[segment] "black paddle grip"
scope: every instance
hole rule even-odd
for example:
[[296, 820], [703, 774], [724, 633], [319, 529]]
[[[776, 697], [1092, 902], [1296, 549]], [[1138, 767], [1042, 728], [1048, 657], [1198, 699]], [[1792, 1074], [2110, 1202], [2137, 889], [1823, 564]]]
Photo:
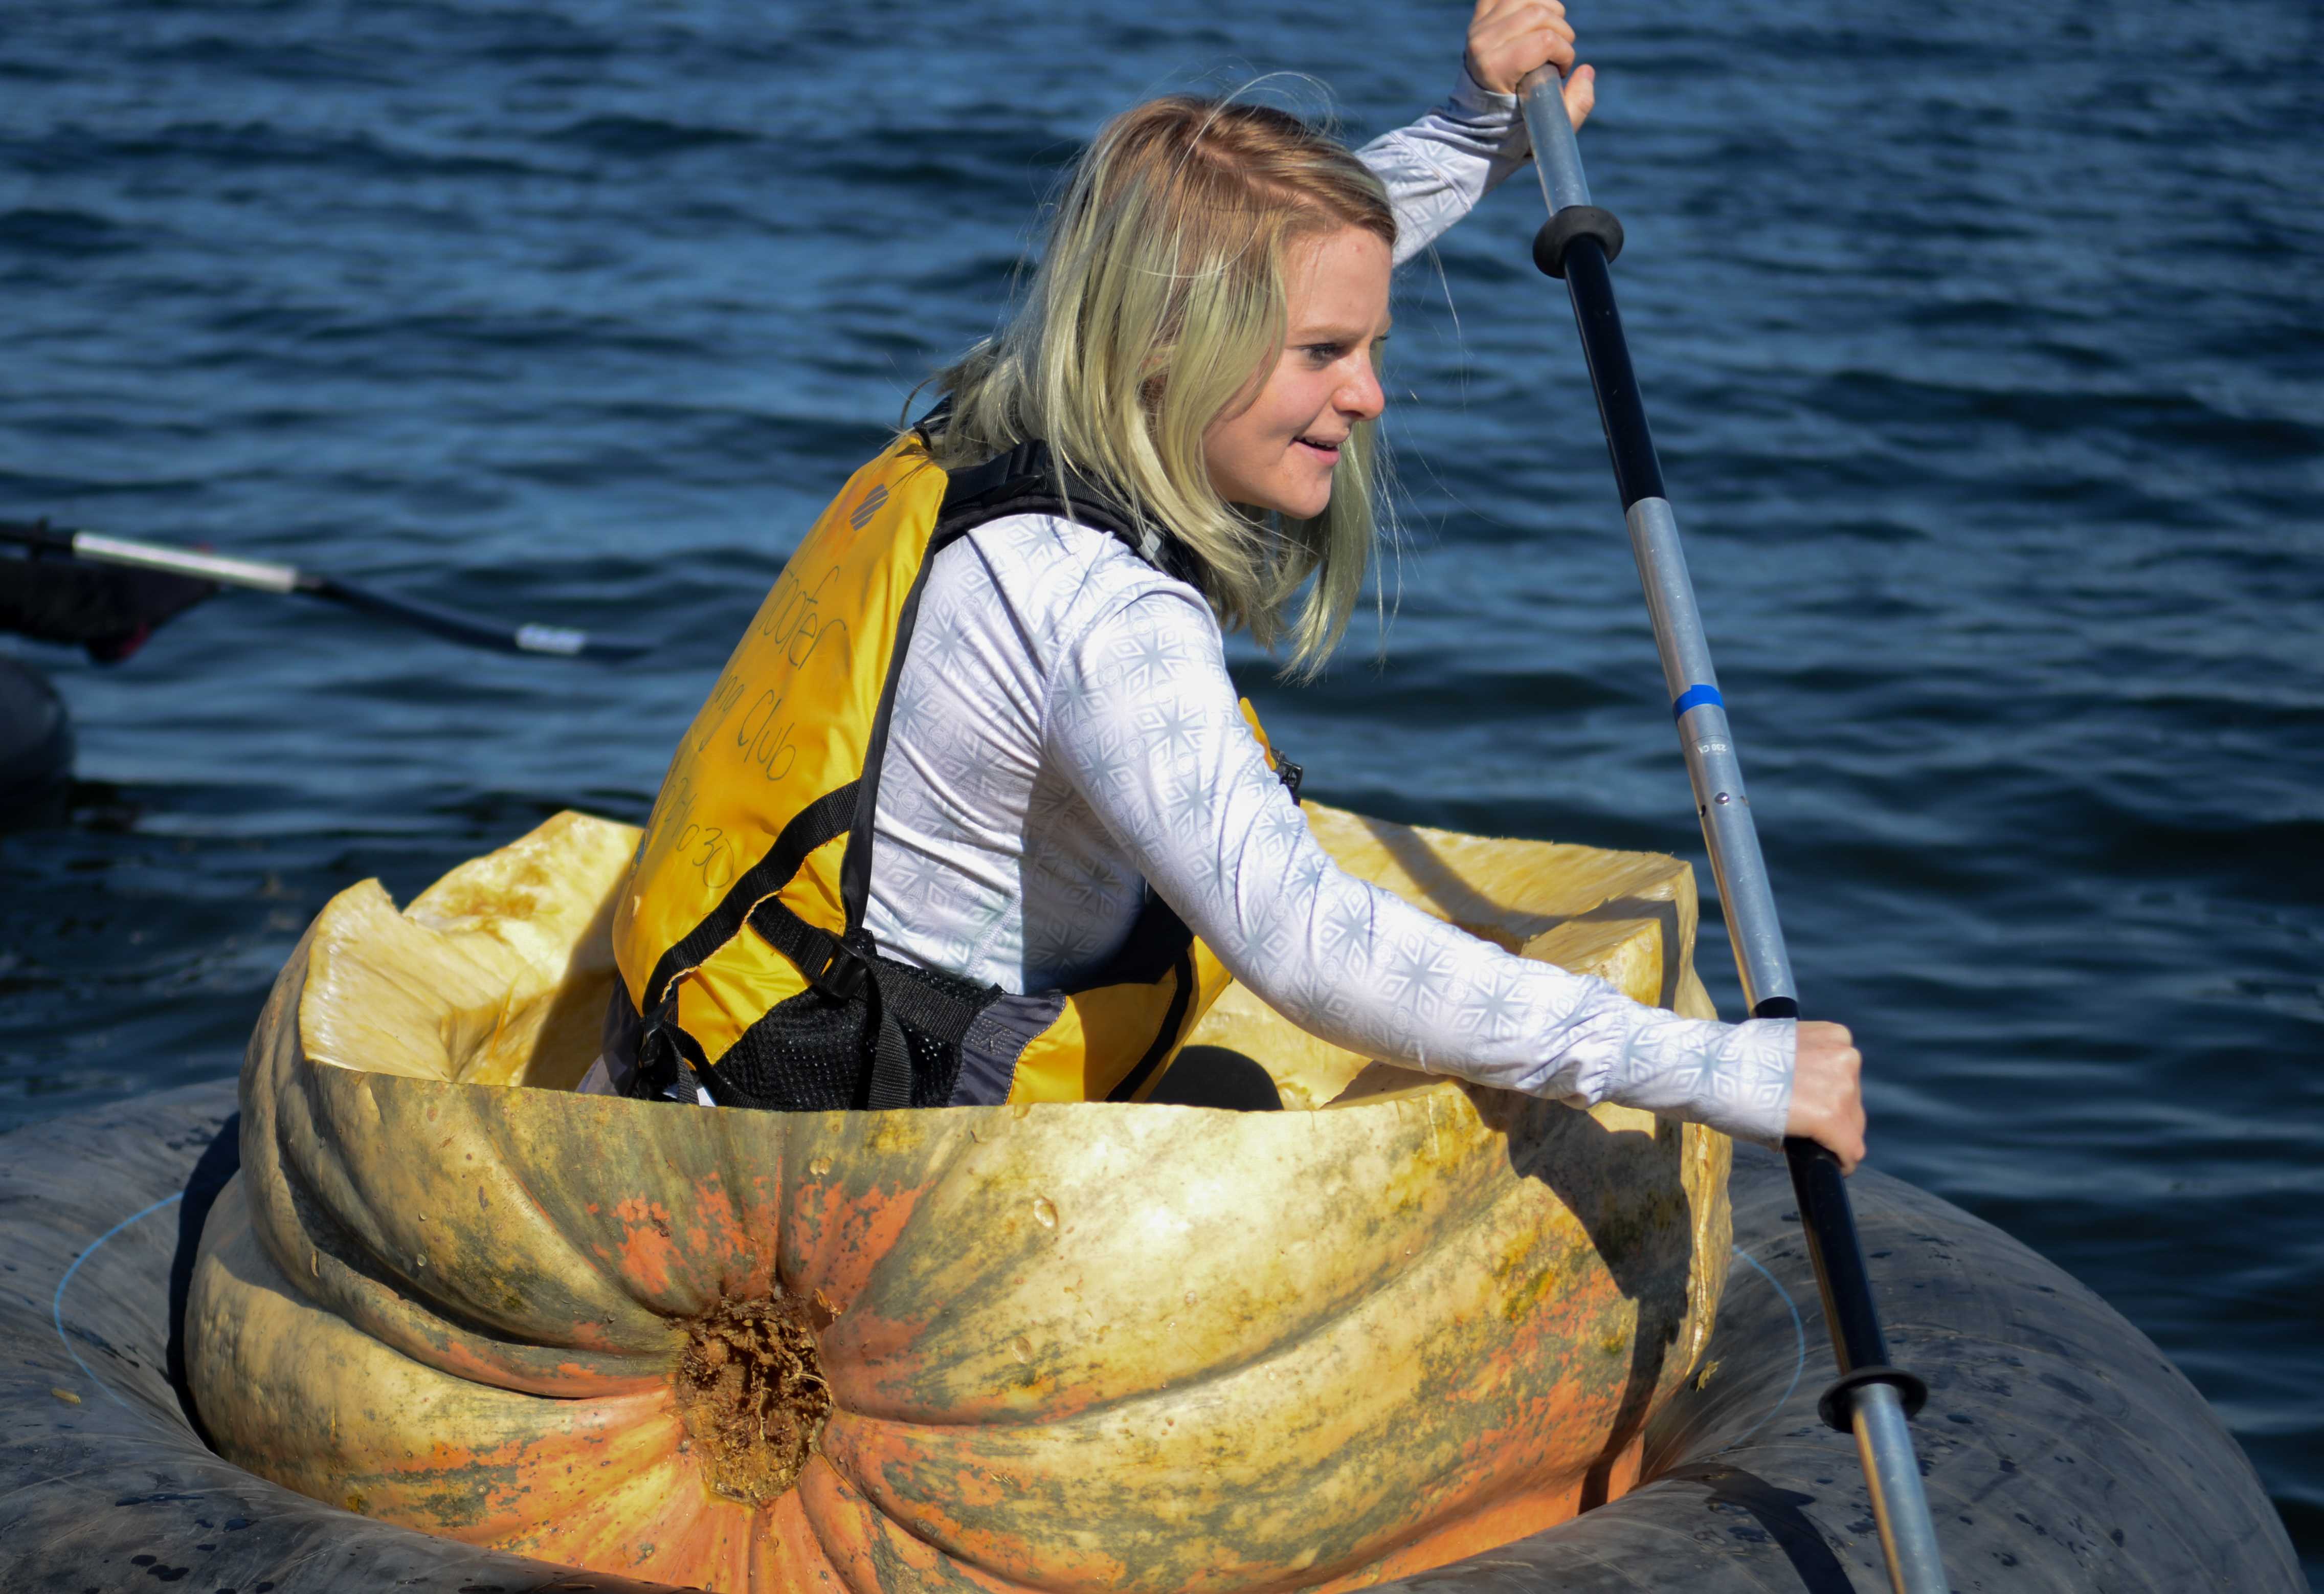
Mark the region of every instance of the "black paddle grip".
[[1806, 1138], [1786, 1137], [1784, 1148], [1810, 1257], [1820, 1284], [1828, 1330], [1841, 1376], [1819, 1400], [1819, 1412], [1831, 1427], [1848, 1432], [1853, 1389], [1869, 1382], [1887, 1383], [1898, 1387], [1908, 1415], [1917, 1412], [1926, 1400], [1926, 1385], [1914, 1375], [1892, 1366], [1873, 1298], [1844, 1177], [1837, 1157], [1828, 1149]]
[[1614, 213], [1594, 206], [1574, 205], [1563, 208], [1547, 219], [1537, 232], [1533, 246], [1533, 261], [1544, 274], [1561, 279], [1565, 276], [1565, 255], [1574, 240], [1584, 236], [1597, 240], [1607, 262], [1619, 257], [1625, 238], [1620, 222]]
[[[1784, 1144], [1806, 1242], [1819, 1283], [1829, 1332], [1841, 1375], [1819, 1398], [1819, 1413], [1830, 1427], [1849, 1432], [1853, 1390], [1866, 1384], [1885, 1383], [1898, 1388], [1907, 1416], [1916, 1414], [1927, 1399], [1926, 1384], [1917, 1376], [1891, 1365], [1873, 1299], [1844, 1175], [1835, 1154], [1814, 1140], [1788, 1136]], [[1752, 1008], [1755, 1018], [1798, 1018], [1797, 1000], [1779, 995], [1763, 999]]]
[[1620, 501], [1626, 512], [1641, 498], [1665, 496], [1665, 488], [1653, 439], [1617, 307], [1605, 249], [1595, 234], [1578, 234], [1567, 242], [1563, 260], [1564, 276], [1607, 440]]

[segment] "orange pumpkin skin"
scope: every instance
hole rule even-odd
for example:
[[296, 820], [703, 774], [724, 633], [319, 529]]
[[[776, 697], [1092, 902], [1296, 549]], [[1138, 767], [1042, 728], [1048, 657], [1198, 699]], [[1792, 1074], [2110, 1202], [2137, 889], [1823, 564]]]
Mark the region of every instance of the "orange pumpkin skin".
[[[712, 1589], [1239, 1589], [1359, 1587], [1505, 1543], [1628, 1487], [1645, 1419], [1691, 1369], [1714, 1312], [1728, 1253], [1724, 1138], [1624, 1109], [1574, 1110], [1439, 1081], [1321, 1111], [1242, 1115], [1165, 1106], [1061, 1104], [871, 1114], [755, 1114], [572, 1095], [570, 1036], [604, 978], [603, 910], [627, 830], [566, 815], [394, 913], [374, 885], [342, 894], [294, 953], [256, 1030], [243, 1081], [244, 1170], [210, 1218], [188, 1309], [189, 1376], [209, 1432], [230, 1460], [321, 1499], [480, 1544]], [[807, 1432], [801, 1384], [761, 1380], [739, 1427], [695, 1385], [739, 1313], [781, 1311], [827, 1389], [828, 1419]], [[808, 1448], [794, 1478], [723, 1439], [763, 1419]]]

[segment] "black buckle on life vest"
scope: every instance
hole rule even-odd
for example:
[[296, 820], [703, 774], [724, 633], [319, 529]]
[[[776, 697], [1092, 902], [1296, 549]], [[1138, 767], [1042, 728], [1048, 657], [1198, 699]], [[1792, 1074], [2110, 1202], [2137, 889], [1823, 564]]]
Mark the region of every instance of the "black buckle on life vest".
[[812, 987], [830, 1000], [844, 1003], [859, 994], [872, 977], [869, 963], [861, 951], [840, 938], [830, 937], [824, 944], [827, 955], [818, 969], [802, 965], [802, 971]]
[[669, 1098], [692, 1102], [697, 1100], [696, 1089], [706, 1088], [712, 1076], [698, 1045], [676, 1023], [677, 999], [674, 992], [636, 1023], [632, 1042], [634, 1063], [626, 1094], [638, 1099]]
[[675, 1041], [675, 1027], [658, 1014], [642, 1021], [636, 1043], [636, 1064], [632, 1077], [635, 1094], [641, 1097], [658, 1097], [665, 1093], [677, 1080], [684, 1066], [683, 1056]]

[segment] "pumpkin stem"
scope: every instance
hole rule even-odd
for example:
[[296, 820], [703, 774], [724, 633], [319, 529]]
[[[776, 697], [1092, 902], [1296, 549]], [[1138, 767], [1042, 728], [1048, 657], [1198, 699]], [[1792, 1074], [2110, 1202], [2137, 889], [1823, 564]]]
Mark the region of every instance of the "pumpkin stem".
[[679, 1413], [716, 1493], [762, 1507], [793, 1487], [833, 1408], [829, 1387], [822, 1373], [814, 1330], [816, 1319], [806, 1302], [788, 1299], [728, 1300], [689, 1325], [687, 1342], [674, 1376]]

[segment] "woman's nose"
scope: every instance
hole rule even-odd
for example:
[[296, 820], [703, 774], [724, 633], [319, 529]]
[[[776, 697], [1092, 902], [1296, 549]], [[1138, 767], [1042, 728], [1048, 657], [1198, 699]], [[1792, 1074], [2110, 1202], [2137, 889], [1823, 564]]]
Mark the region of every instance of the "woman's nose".
[[1359, 420], [1367, 421], [1379, 417], [1385, 409], [1385, 395], [1378, 375], [1369, 358], [1359, 356], [1354, 358], [1354, 369], [1335, 395], [1337, 408]]

